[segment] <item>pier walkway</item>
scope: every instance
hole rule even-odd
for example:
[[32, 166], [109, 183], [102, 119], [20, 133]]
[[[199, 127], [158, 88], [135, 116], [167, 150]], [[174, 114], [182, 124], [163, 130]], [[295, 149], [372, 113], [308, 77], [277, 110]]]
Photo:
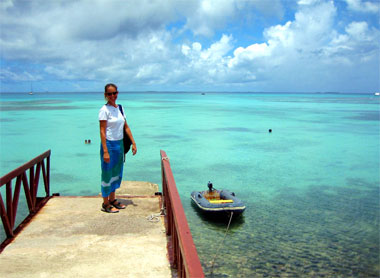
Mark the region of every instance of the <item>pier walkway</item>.
[[102, 200], [99, 196], [89, 197], [52, 197], [33, 219], [3, 252], [0, 256], [0, 277], [135, 277], [172, 277], [172, 271], [168, 260], [167, 241], [163, 217], [156, 217], [153, 221], [149, 221], [147, 217], [160, 213], [160, 196], [155, 196], [159, 186], [148, 182], [124, 182], [117, 192], [118, 199], [128, 207], [115, 214], [105, 213], [100, 210]]
[[[147, 182], [123, 182], [121, 188], [116, 191], [116, 197], [127, 207], [118, 213], [106, 213], [101, 211], [102, 196], [59, 196], [50, 194], [50, 150], [49, 150], [0, 178], [0, 187], [5, 190], [0, 191], [0, 217], [7, 237], [0, 245], [0, 277], [14, 278], [23, 277], [46, 277], [50, 278], [83, 277], [196, 277], [203, 278], [204, 275], [185, 215], [166, 153], [161, 150], [162, 192], [158, 192], [158, 185]], [[21, 188], [25, 193], [25, 199], [30, 213], [19, 225], [15, 225]], [[43, 181], [42, 190], [38, 190], [40, 177]], [[39, 192], [44, 190], [44, 196]]]

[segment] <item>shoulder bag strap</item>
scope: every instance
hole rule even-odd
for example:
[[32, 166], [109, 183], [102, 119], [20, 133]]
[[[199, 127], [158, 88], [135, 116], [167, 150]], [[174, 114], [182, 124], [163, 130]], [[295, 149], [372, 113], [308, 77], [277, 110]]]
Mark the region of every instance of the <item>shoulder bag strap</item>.
[[123, 111], [122, 105], [118, 105], [120, 111], [123, 116], [124, 117], [125, 117]]

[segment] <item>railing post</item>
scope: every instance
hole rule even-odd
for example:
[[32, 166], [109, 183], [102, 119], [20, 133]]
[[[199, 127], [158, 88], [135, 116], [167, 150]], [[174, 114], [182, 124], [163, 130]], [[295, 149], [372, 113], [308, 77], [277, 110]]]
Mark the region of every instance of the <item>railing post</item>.
[[35, 211], [34, 210], [35, 203], [34, 194], [34, 165], [30, 167], [29, 172], [29, 189], [31, 200], [31, 212]]
[[22, 182], [21, 176], [17, 176], [15, 188], [13, 199], [13, 203], [12, 205], [13, 209], [12, 209], [14, 213], [13, 216], [12, 223], [12, 227], [14, 227], [16, 218], [17, 211], [19, 198], [21, 186], [21, 180]]
[[50, 153], [49, 156], [47, 158], [47, 188], [46, 193], [47, 191], [47, 196], [50, 196]]
[[13, 231], [9, 222], [8, 218], [4, 204], [1, 194], [0, 195], [0, 214], [3, 224], [7, 237], [12, 237], [13, 235]]
[[12, 197], [12, 185], [10, 180], [7, 184], [6, 182], [6, 199], [7, 211], [8, 221], [11, 229], [13, 230], [12, 220], [13, 218], [13, 214]]
[[47, 175], [45, 165], [42, 161], [42, 172], [43, 176], [44, 184], [46, 195], [47, 196], [51, 195], [50, 194], [50, 188]]
[[23, 186], [25, 195], [27, 201], [29, 212], [32, 213], [34, 208], [32, 199], [30, 189], [28, 182], [28, 181], [25, 171], [22, 175]]
[[41, 161], [37, 163], [37, 165], [35, 175], [33, 182], [33, 190], [34, 196], [33, 194], [34, 203], [35, 207], [37, 204], [37, 199], [38, 187], [40, 175], [41, 167], [41, 163], [42, 163]]

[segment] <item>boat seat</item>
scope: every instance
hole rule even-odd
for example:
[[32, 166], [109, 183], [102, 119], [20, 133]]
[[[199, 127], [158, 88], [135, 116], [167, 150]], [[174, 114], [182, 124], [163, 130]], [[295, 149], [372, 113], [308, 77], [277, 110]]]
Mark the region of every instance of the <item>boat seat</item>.
[[218, 192], [214, 191], [210, 192], [208, 191], [204, 193], [204, 198], [206, 198], [208, 200], [213, 199], [220, 200], [220, 194]]
[[217, 200], [209, 200], [210, 203], [215, 204], [229, 203], [233, 203], [233, 200], [226, 200], [221, 199]]

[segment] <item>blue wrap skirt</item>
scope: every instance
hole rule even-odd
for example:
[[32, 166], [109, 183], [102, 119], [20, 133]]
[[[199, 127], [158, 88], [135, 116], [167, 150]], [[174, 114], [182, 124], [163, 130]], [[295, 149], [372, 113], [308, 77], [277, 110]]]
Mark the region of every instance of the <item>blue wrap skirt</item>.
[[107, 147], [110, 157], [110, 162], [108, 163], [104, 162], [103, 156], [104, 152], [101, 144], [100, 148], [101, 168], [102, 172], [101, 177], [101, 189], [102, 197], [109, 197], [110, 193], [115, 192], [115, 190], [119, 188], [122, 180], [123, 170], [123, 161], [124, 151], [123, 140], [119, 140], [115, 141], [106, 140]]

